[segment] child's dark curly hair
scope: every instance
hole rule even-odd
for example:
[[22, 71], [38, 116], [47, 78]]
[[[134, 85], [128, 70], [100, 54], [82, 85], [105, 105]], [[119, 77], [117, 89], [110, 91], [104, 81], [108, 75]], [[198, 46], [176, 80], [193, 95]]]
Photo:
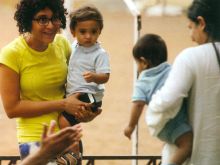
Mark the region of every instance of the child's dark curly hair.
[[19, 29], [19, 33], [21, 34], [26, 32], [30, 32], [32, 27], [32, 21], [35, 15], [41, 10], [48, 8], [54, 13], [54, 15], [60, 19], [62, 24], [61, 27], [62, 28], [64, 29], [66, 26], [66, 19], [65, 14], [66, 16], [67, 12], [63, 5], [63, 0], [20, 0], [20, 2], [21, 3], [17, 4], [17, 9], [14, 15], [14, 19], [17, 21], [17, 25]]
[[98, 9], [96, 7], [92, 6], [82, 6], [82, 7], [74, 11], [70, 14], [70, 29], [73, 29], [74, 30], [77, 24], [77, 22], [87, 21], [88, 20], [92, 20], [97, 21], [98, 24], [101, 31], [103, 28], [103, 19], [102, 15]]

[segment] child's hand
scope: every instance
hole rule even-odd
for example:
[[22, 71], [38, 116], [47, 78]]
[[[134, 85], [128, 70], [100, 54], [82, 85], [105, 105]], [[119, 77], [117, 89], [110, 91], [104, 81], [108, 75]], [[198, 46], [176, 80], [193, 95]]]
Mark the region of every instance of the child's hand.
[[78, 116], [75, 116], [77, 120], [77, 121], [82, 122], [87, 122], [91, 121], [97, 116], [100, 114], [101, 114], [102, 110], [100, 107], [96, 112], [92, 112], [92, 111], [88, 106], [86, 110], [80, 110], [80, 112], [76, 115]]
[[131, 136], [133, 132], [135, 127], [127, 126], [124, 130], [124, 134], [127, 138], [131, 139]]
[[81, 111], [79, 110], [84, 110], [88, 107], [90, 107], [92, 106], [88, 103], [83, 102], [78, 99], [78, 98], [80, 95], [80, 93], [76, 93], [76, 94], [71, 95], [66, 98], [65, 101], [65, 107], [64, 107], [66, 112], [75, 116], [76, 114], [77, 113]]
[[88, 72], [84, 72], [83, 75], [84, 78], [87, 83], [94, 82], [95, 80], [95, 73], [94, 72], [86, 71]]

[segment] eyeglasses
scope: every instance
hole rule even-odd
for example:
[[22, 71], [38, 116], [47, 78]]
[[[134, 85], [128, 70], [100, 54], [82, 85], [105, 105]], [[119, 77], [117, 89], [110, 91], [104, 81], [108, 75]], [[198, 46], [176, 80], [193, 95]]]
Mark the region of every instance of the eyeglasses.
[[40, 17], [38, 18], [34, 18], [33, 21], [37, 21], [38, 24], [42, 26], [47, 26], [49, 23], [51, 21], [53, 25], [58, 26], [62, 25], [61, 20], [59, 18], [55, 17], [50, 18], [44, 17]]

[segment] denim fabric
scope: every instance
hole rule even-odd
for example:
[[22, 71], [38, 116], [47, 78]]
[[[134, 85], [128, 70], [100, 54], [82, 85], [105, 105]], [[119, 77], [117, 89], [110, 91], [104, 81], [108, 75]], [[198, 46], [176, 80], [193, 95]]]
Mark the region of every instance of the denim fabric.
[[160, 132], [158, 135], [158, 137], [159, 139], [168, 143], [175, 144], [176, 139], [182, 135], [188, 132], [192, 131], [192, 127], [189, 125], [187, 115], [186, 108], [186, 100], [184, 100], [183, 104], [180, 111], [179, 112], [174, 118], [167, 122], [165, 126]]
[[[19, 149], [21, 160], [28, 156], [28, 155], [33, 153], [37, 151], [37, 150], [40, 146], [40, 143], [38, 142], [31, 142], [29, 143], [23, 143], [19, 144]], [[56, 165], [58, 164], [54, 161], [56, 160], [49, 162], [48, 161], [47, 165]]]
[[23, 143], [19, 144], [19, 150], [21, 158], [22, 159], [23, 159], [29, 155], [30, 153], [34, 152], [39, 148], [40, 144], [39, 142], [32, 142], [30, 143]]

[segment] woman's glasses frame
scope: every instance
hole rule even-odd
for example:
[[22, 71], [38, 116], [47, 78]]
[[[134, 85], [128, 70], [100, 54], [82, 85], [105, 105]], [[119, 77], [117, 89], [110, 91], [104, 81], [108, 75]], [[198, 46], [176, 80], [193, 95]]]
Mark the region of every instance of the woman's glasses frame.
[[41, 26], [45, 26], [49, 25], [49, 21], [50, 22], [55, 26], [61, 26], [62, 24], [61, 20], [59, 18], [55, 17], [50, 18], [44, 17], [40, 17], [38, 18], [33, 18], [33, 21], [35, 21]]

